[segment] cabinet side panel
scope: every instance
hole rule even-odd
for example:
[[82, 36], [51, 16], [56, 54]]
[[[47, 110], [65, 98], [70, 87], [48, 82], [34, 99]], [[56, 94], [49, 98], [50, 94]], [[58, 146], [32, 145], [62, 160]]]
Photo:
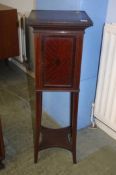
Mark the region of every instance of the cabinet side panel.
[[76, 55], [75, 60], [75, 64], [74, 62], [75, 66], [74, 73], [74, 78], [73, 76], [74, 80], [74, 89], [78, 89], [80, 84], [80, 80], [81, 68], [82, 55], [83, 43], [83, 32], [81, 32], [77, 35], [76, 44], [76, 52], [75, 57]]
[[18, 32], [18, 25], [17, 12], [14, 8], [13, 10], [10, 10], [0, 11], [0, 59], [1, 59], [17, 56], [19, 55], [19, 49]]
[[35, 72], [36, 86], [36, 90], [42, 89], [42, 65], [41, 52], [42, 48], [41, 50], [41, 38], [39, 34], [40, 33], [35, 33], [34, 36], [34, 44], [35, 48], [34, 46], [35, 50], [35, 64], [36, 62], [35, 67]]

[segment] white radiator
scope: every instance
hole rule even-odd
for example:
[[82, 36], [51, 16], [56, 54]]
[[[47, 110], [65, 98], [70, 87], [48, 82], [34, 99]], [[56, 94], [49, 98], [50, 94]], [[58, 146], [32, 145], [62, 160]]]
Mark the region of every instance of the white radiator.
[[19, 51], [20, 55], [17, 57], [16, 58], [18, 61], [22, 63], [27, 60], [26, 55], [26, 41], [25, 26], [25, 22], [26, 18], [25, 14], [19, 13], [18, 14], [18, 21], [19, 27], [18, 28], [19, 42]]
[[96, 96], [95, 102], [94, 115], [96, 118], [99, 126], [106, 131], [109, 135], [113, 135], [114, 138], [116, 138], [116, 24], [106, 24], [104, 28], [103, 40], [102, 45], [101, 55], [99, 73], [98, 78], [98, 82]]

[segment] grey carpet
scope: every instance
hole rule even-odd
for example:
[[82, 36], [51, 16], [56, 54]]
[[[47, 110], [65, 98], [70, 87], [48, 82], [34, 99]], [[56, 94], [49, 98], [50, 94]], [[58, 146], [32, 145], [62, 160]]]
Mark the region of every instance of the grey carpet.
[[[6, 158], [5, 163], [6, 167], [4, 170], [0, 171], [0, 175], [62, 175], [116, 175], [116, 169], [115, 165], [116, 159], [116, 142], [111, 139], [102, 132], [103, 131], [97, 130], [85, 129], [78, 132], [78, 139], [77, 152], [79, 163], [75, 165], [72, 162], [72, 156], [70, 152], [66, 150], [58, 148], [48, 149], [40, 152], [38, 164], [33, 164], [33, 123], [35, 114], [34, 89], [34, 83], [33, 79], [23, 73], [19, 70], [17, 70], [14, 66], [9, 68], [1, 66], [0, 71], [0, 114], [2, 117], [3, 130], [5, 142], [6, 154]], [[43, 124], [51, 127], [55, 127], [58, 125], [45, 113], [43, 113]], [[114, 144], [114, 148], [110, 147]]]

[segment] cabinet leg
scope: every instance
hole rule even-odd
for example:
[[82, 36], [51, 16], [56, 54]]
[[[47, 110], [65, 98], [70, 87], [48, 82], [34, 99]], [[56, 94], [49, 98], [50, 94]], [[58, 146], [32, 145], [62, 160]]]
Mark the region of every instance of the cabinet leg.
[[78, 93], [72, 92], [71, 93], [71, 110], [70, 108], [71, 112], [70, 110], [71, 117], [70, 115], [71, 119], [71, 124], [70, 122], [71, 126], [71, 132], [72, 144], [72, 148], [73, 162], [76, 163], [77, 163], [76, 152], [76, 144], [77, 130], [77, 119], [78, 105]]
[[[71, 92], [70, 95], [70, 127], [72, 128], [72, 121], [73, 109], [73, 92]], [[71, 138], [72, 136], [72, 130], [71, 131]]]
[[5, 167], [1, 160], [0, 161], [0, 169], [4, 169]]
[[9, 66], [9, 60], [7, 59], [5, 59], [5, 65], [8, 66]]
[[4, 168], [4, 163], [3, 165], [2, 160], [6, 159], [5, 158], [5, 149], [3, 137], [2, 128], [2, 124], [0, 119], [0, 169]]
[[36, 92], [36, 112], [35, 125], [35, 129], [34, 133], [35, 131], [34, 136], [35, 136], [34, 139], [34, 162], [37, 163], [38, 159], [39, 146], [40, 136], [41, 128], [41, 124], [42, 110], [42, 92]]

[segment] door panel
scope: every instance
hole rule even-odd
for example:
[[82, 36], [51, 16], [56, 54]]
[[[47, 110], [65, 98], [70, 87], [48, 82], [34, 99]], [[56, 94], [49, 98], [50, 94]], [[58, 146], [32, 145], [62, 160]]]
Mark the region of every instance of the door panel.
[[74, 37], [62, 36], [64, 37], [58, 36], [50, 36], [48, 37], [44, 37], [42, 44], [42, 56], [43, 74], [43, 85], [44, 87], [51, 86], [59, 86], [57, 85], [63, 86], [67, 86], [71, 87], [73, 83], [72, 77], [73, 77], [74, 64], [75, 54], [74, 56], [75, 51], [76, 41]]

